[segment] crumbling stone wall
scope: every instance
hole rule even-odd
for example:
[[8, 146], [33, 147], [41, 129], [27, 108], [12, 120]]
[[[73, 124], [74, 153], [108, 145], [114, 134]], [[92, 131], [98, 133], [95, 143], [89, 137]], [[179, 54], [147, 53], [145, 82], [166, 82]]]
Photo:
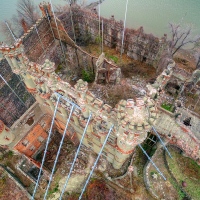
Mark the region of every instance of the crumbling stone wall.
[[[166, 35], [160, 39], [156, 37], [151, 34], [145, 34], [142, 26], [138, 30], [125, 28], [124, 45], [123, 52], [133, 59], [145, 62], [151, 65], [155, 65], [155, 60], [159, 60], [159, 57], [163, 48], [166, 44]], [[82, 41], [82, 44], [87, 44], [88, 38], [94, 41], [100, 39], [99, 33], [99, 19], [98, 15], [91, 11], [77, 6], [72, 6], [71, 9], [75, 30], [75, 33], [78, 43]], [[116, 50], [121, 51], [122, 39], [123, 29], [123, 25], [122, 21], [116, 21], [113, 16], [109, 19], [101, 17], [101, 20], [103, 20], [103, 33], [104, 45], [108, 46], [112, 48], [116, 48]], [[72, 24], [69, 20], [70, 13], [69, 11], [59, 16], [59, 18], [62, 22], [66, 30], [68, 30], [72, 39], [73, 37], [73, 33]], [[102, 29], [102, 21], [100, 24], [100, 29]]]
[[[159, 98], [156, 103], [153, 99], [156, 93], [163, 89], [168, 82], [173, 72], [171, 69], [175, 64], [174, 62], [158, 77], [154, 85], [149, 86], [149, 90], [144, 98], [141, 98], [122, 100], [114, 107], [106, 104], [100, 99], [96, 98], [88, 89], [87, 82], [79, 80], [74, 87], [62, 80], [54, 73], [55, 69], [55, 64], [47, 60], [43, 65], [30, 61], [23, 52], [23, 44], [20, 40], [15, 43], [13, 48], [8, 48], [5, 46], [1, 46], [0, 49], [8, 61], [11, 65], [13, 71], [17, 74], [23, 75], [25, 70], [24, 81], [28, 89], [34, 96], [47, 113], [52, 114], [55, 108], [55, 104], [57, 97], [54, 92], [58, 92], [69, 99], [80, 107], [81, 111], [75, 111], [69, 125], [74, 128], [72, 129], [75, 131], [71, 137], [80, 140], [82, 134], [90, 112], [93, 112], [93, 118], [88, 127], [87, 133], [83, 143], [97, 153], [99, 152], [107, 134], [112, 125], [114, 125], [114, 129], [113, 129], [103, 153], [107, 160], [112, 163], [115, 168], [118, 169], [122, 166], [126, 159], [128, 159], [133, 152], [136, 146], [144, 141], [152, 125], [161, 133], [165, 130], [168, 132], [167, 125], [174, 128], [173, 135], [179, 133], [179, 136], [181, 136], [183, 128], [179, 123], [172, 127], [169, 122], [175, 125], [175, 119], [168, 120], [164, 125], [162, 118], [163, 114], [158, 118], [159, 113], [156, 106], [159, 105]], [[72, 50], [71, 61], [74, 61], [74, 53], [78, 54], [77, 58], [82, 58], [83, 67], [87, 65], [92, 56], [85, 52], [79, 47], [75, 45], [73, 41], [66, 32], [60, 20], [57, 20], [60, 33], [62, 34], [62, 40], [68, 45], [67, 47]], [[57, 125], [62, 133], [66, 119], [69, 115], [70, 105], [62, 102], [58, 107], [58, 111], [56, 117]], [[192, 158], [198, 161], [200, 156], [199, 145], [199, 140], [195, 141], [191, 152], [191, 148], [187, 148], [185, 149]], [[59, 40], [58, 32], [54, 25], [52, 24], [56, 36]], [[193, 132], [184, 131], [185, 137], [186, 137]], [[174, 140], [178, 146], [181, 140], [180, 140]], [[172, 136], [167, 135], [164, 137], [168, 137], [173, 140]], [[163, 119], [168, 119], [165, 115]], [[184, 145], [186, 141], [181, 144]], [[195, 144], [195, 150], [193, 148]], [[164, 127], [161, 126], [163, 123]]]
[[35, 25], [32, 26], [28, 32], [23, 35], [21, 39], [22, 39], [25, 53], [30, 60], [31, 61], [35, 61], [35, 62], [39, 59], [42, 54], [46, 52], [50, 45], [54, 42], [54, 38], [52, 33], [51, 28], [49, 24], [48, 19], [43, 17], [37, 21]]

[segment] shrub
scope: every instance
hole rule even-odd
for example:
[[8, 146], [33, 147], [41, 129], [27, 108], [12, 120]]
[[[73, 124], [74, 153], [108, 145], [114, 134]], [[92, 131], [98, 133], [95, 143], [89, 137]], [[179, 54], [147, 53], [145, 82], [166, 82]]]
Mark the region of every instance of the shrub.
[[116, 63], [118, 62], [118, 57], [112, 55], [108, 57], [111, 59]]
[[173, 106], [172, 104], [164, 103], [160, 106], [166, 110], [170, 111], [171, 112], [172, 112]]
[[83, 80], [89, 82], [93, 82], [95, 77], [93, 72], [91, 71], [82, 70], [82, 76]]

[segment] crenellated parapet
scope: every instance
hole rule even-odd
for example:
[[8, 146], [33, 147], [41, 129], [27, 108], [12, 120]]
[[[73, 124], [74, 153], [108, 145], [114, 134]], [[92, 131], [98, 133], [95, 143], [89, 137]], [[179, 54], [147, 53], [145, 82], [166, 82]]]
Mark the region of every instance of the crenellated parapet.
[[[86, 124], [89, 113], [92, 113], [92, 119], [89, 125], [84, 143], [86, 146], [90, 146], [96, 153], [98, 153], [111, 126], [114, 125], [115, 127], [112, 132], [108, 142], [108, 147], [105, 153], [108, 159], [113, 165], [116, 168], [120, 168], [125, 161], [135, 149], [136, 145], [143, 142], [150, 128], [150, 124], [153, 124], [157, 116], [157, 111], [151, 98], [147, 97], [143, 99], [135, 99], [137, 100], [130, 99], [121, 101], [113, 108], [94, 96], [88, 89], [88, 83], [82, 80], [78, 80], [74, 87], [60, 79], [55, 73], [55, 64], [47, 60], [41, 65], [28, 61], [27, 57], [23, 54], [23, 48], [22, 44], [17, 46], [21, 51], [14, 50], [14, 54], [10, 52], [3, 55], [14, 55], [15, 62], [12, 62], [13, 71], [22, 76], [29, 91], [33, 93], [40, 105], [44, 107], [52, 113], [55, 108], [55, 103], [57, 98], [56, 91], [77, 104], [81, 109], [81, 111], [75, 111], [70, 124], [76, 132], [79, 139]], [[65, 122], [70, 111], [70, 105], [63, 101], [62, 100], [58, 107], [59, 115], [59, 120]]]
[[[200, 157], [199, 152], [198, 141], [191, 140], [194, 144], [194, 151], [186, 146], [187, 142], [184, 138], [192, 138], [188, 137], [181, 138], [182, 130], [187, 137], [191, 132], [180, 124], [176, 124], [175, 128], [170, 132], [174, 134], [170, 137], [167, 136], [168, 129], [162, 124], [162, 112], [158, 111], [157, 107], [160, 100], [159, 95], [166, 85], [173, 73], [175, 62], [171, 62], [168, 66], [157, 78], [153, 85], [148, 85], [147, 94], [142, 98], [122, 100], [114, 107], [104, 103], [101, 99], [96, 98], [94, 94], [89, 91], [88, 87], [88, 83], [80, 79], [73, 87], [67, 82], [62, 80], [55, 72], [56, 64], [47, 59], [42, 63], [39, 64], [30, 60], [25, 52], [22, 40], [17, 40], [13, 46], [8, 46], [4, 44], [0, 45], [0, 50], [8, 62], [14, 72], [22, 77], [28, 91], [33, 94], [39, 104], [44, 111], [52, 115], [54, 111], [57, 98], [56, 92], [62, 95], [78, 105], [82, 110], [74, 110], [70, 123], [70, 131], [66, 132], [71, 139], [80, 140], [85, 126], [90, 113], [92, 113], [92, 118], [89, 124], [83, 143], [86, 146], [91, 148], [94, 152], [98, 153], [104, 141], [111, 126], [114, 125], [103, 154], [111, 164], [112, 162], [114, 168], [119, 169], [134, 151], [136, 146], [144, 141], [152, 127], [155, 126], [159, 133], [171, 143], [176, 144], [183, 149], [189, 149], [189, 155], [197, 160]], [[84, 56], [84, 62], [88, 63], [88, 58], [91, 59], [93, 64], [96, 62], [96, 73], [95, 82], [105, 81], [107, 83], [119, 83], [121, 72], [119, 68], [105, 59], [104, 53], [97, 58], [89, 54], [76, 45], [68, 35], [63, 26], [61, 20], [56, 18], [61, 36], [61, 40], [66, 42], [73, 50]], [[71, 105], [62, 100], [59, 104], [55, 123], [60, 133], [63, 133], [66, 121], [70, 113]], [[59, 39], [55, 22], [53, 20], [53, 15], [50, 4], [43, 3], [39, 5], [44, 18], [50, 17], [53, 30], [56, 38]], [[155, 44], [159, 45], [157, 39], [148, 37], [148, 40], [142, 41], [138, 40], [137, 43], [146, 43], [144, 41], [155, 40]], [[135, 53], [132, 51], [133, 47], [128, 45], [127, 55], [131, 51], [130, 57], [134, 57]], [[141, 53], [142, 58], [153, 59], [151, 54], [147, 54]], [[144, 35], [142, 28], [133, 33], [136, 35], [140, 34]], [[71, 62], [76, 62], [72, 56]], [[111, 23], [116, 25], [113, 18]], [[27, 34], [31, 34], [34, 28]], [[154, 58], [156, 53], [152, 52]], [[33, 47], [35, 52], [38, 49]], [[132, 38], [127, 38], [127, 42]], [[166, 128], [166, 134], [163, 133]], [[121, 26], [118, 22], [119, 29]], [[121, 31], [119, 36], [115, 36], [120, 38]], [[171, 119], [170, 123], [175, 120]]]

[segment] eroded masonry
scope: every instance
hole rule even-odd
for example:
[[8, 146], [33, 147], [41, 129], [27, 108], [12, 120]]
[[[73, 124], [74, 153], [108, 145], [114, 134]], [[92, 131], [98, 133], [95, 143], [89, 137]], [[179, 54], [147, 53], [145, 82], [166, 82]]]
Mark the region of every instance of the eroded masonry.
[[[17, 101], [16, 97], [2, 96], [3, 108], [10, 112], [1, 112], [0, 131], [0, 145], [24, 155], [32, 167], [39, 168], [41, 163], [37, 158], [44, 148], [58, 96], [57, 92], [77, 105], [82, 109], [74, 109], [67, 131], [67, 135], [74, 144], [78, 145], [89, 116], [92, 112], [92, 117], [82, 144], [98, 154], [110, 128], [113, 128], [102, 154], [115, 169], [120, 169], [133, 153], [136, 146], [142, 143], [148, 137], [148, 133], [155, 134], [152, 130], [153, 126], [166, 143], [177, 146], [200, 165], [200, 151], [199, 147], [200, 131], [200, 119], [198, 113], [184, 107], [184, 102], [179, 99], [174, 102], [174, 112], [167, 111], [162, 106], [168, 96], [180, 96], [182, 92], [188, 89], [192, 89], [194, 94], [199, 95], [200, 91], [198, 84], [200, 80], [200, 71], [196, 70], [190, 74], [182, 69], [177, 68], [176, 63], [164, 52], [167, 48], [166, 36], [159, 39], [150, 34], [144, 34], [142, 27], [137, 30], [126, 29], [123, 53], [132, 59], [148, 64], [149, 68], [155, 69], [160, 73], [155, 80], [141, 87], [136, 86], [122, 76], [122, 69], [113, 62], [107, 59], [104, 53], [100, 53], [98, 57], [89, 52], [84, 48], [88, 41], [96, 42], [99, 31], [98, 17], [96, 13], [73, 6], [71, 10], [73, 17], [73, 27], [71, 23], [69, 11], [54, 18], [50, 4], [42, 3], [40, 7], [43, 16], [34, 26], [11, 46], [1, 43], [0, 50], [5, 59], [1, 61], [2, 68], [11, 68], [13, 73], [17, 74], [23, 79], [26, 89], [21, 89], [21, 97], [27, 103], [18, 107], [13, 111], [14, 106], [6, 102], [5, 98], [13, 98]], [[110, 85], [117, 90], [118, 86], [129, 87], [136, 92], [127, 99], [121, 99], [115, 106], [106, 104], [103, 100], [95, 96], [98, 91], [90, 92], [99, 85]], [[120, 52], [123, 24], [112, 18], [104, 20], [104, 45], [114, 49]], [[71, 105], [61, 100], [58, 106], [53, 130], [54, 134], [63, 134], [66, 122], [71, 110]], [[83, 70], [93, 74], [93, 83], [89, 83], [80, 79]], [[23, 169], [19, 167], [22, 173], [29, 174], [31, 179], [35, 181], [36, 177], [30, 169]], [[61, 74], [57, 69], [61, 62], [65, 67]], [[1, 91], [5, 91], [6, 83], [1, 81]], [[10, 83], [8, 76], [6, 81]], [[74, 35], [77, 37], [75, 42]]]

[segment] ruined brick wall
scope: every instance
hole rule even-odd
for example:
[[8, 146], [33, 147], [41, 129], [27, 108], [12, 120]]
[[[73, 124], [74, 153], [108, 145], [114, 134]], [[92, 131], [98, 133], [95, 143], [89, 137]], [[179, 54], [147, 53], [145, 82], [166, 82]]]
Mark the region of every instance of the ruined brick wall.
[[6, 126], [11, 127], [14, 122], [22, 116], [25, 112], [35, 101], [35, 100], [31, 94], [26, 90], [24, 83], [20, 79], [20, 77], [13, 73], [9, 65], [5, 59], [4, 59], [0, 61], [0, 68], [1, 74], [10, 86], [21, 99], [25, 103], [26, 107], [23, 105], [17, 97], [5, 83], [0, 77], [0, 119], [4, 122]]
[[[141, 26], [138, 30], [125, 28], [124, 45], [123, 52], [133, 59], [142, 61], [154, 66], [156, 60], [158, 60], [161, 53], [163, 47], [166, 43], [166, 38], [164, 37], [160, 40], [156, 37], [151, 34], [145, 34]], [[82, 42], [83, 45], [87, 44], [87, 40], [91, 39], [93, 41], [99, 40], [99, 19], [98, 15], [93, 12], [89, 10], [83, 9], [75, 5], [72, 9], [72, 15], [75, 29], [75, 33], [76, 37], [78, 43]], [[123, 25], [122, 21], [116, 21], [113, 16], [109, 19], [101, 17], [101, 20], [103, 20], [103, 33], [104, 45], [108, 46], [112, 48], [116, 48], [116, 50], [121, 51], [122, 37], [123, 29]], [[70, 16], [69, 11], [59, 16], [59, 18], [62, 22], [65, 28], [68, 32], [71, 38], [74, 38]], [[100, 24], [100, 32], [102, 32], [102, 24]]]
[[[48, 19], [43, 17], [44, 18], [39, 19], [34, 26], [32, 26], [28, 32], [24, 34], [22, 38], [21, 38], [23, 42], [25, 54], [26, 54], [30, 61], [34, 61], [35, 62], [39, 59], [41, 55], [47, 51], [49, 46], [53, 43], [54, 39], [51, 29], [50, 25], [49, 24]], [[37, 33], [38, 30], [38, 35]], [[36, 25], [36, 29], [35, 27]], [[37, 28], [37, 32], [36, 30]]]

